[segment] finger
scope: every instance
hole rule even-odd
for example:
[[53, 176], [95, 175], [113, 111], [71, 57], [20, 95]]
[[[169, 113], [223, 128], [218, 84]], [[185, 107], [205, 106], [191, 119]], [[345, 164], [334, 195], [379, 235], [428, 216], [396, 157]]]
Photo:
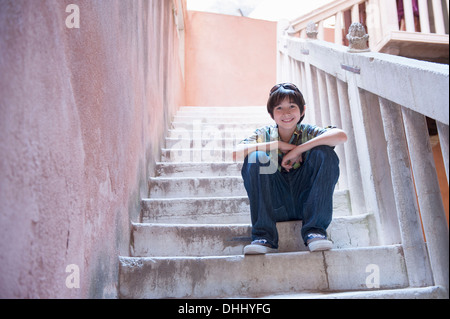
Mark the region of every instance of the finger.
[[287, 170], [289, 173], [289, 171], [292, 167], [294, 165], [289, 162], [291, 161], [288, 161], [284, 163], [282, 161], [282, 164], [281, 164], [283, 168]]
[[285, 168], [290, 166], [291, 165], [290, 160], [283, 160], [281, 164], [283, 168], [284, 167]]

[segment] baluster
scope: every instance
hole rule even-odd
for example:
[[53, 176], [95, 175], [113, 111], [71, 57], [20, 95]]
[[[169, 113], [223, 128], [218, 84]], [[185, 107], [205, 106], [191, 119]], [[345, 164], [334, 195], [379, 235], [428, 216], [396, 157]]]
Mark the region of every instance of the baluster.
[[405, 134], [406, 134], [414, 180], [417, 192], [417, 196], [423, 224], [433, 275], [435, 285], [440, 285], [444, 287], [448, 290], [449, 282], [449, 232], [446, 219], [433, 157], [430, 143], [426, 121], [424, 116], [409, 109], [403, 108], [402, 112], [405, 125]]
[[360, 20], [359, 11], [359, 4], [356, 4], [352, 6], [351, 11], [351, 21], [352, 23], [361, 22]]
[[432, 0], [433, 10], [435, 25], [436, 34], [445, 34], [445, 27], [441, 0]]
[[409, 283], [411, 287], [420, 287], [434, 284], [433, 283], [431, 271], [421, 227], [419, 214], [409, 162], [408, 147], [406, 142], [406, 138], [402, 123], [403, 121], [400, 106], [382, 98], [379, 98], [380, 108], [383, 122], [384, 132], [386, 136], [389, 164], [393, 188], [395, 195], [395, 203], [402, 241], [403, 250], [405, 257], [405, 261], [408, 272]]
[[311, 119], [314, 119], [314, 124], [321, 126], [322, 124], [320, 113], [320, 106], [318, 94], [317, 89], [317, 82], [318, 84], [317, 78], [316, 71], [313, 66], [312, 66], [307, 62], [305, 62], [305, 74], [306, 78], [307, 92], [308, 100], [306, 101], [307, 105], [307, 112], [312, 113]]
[[351, 200], [352, 214], [357, 214], [362, 211], [366, 210], [365, 206], [363, 189], [357, 151], [352, 121], [352, 117], [349, 102], [347, 84], [336, 78], [342, 126], [342, 128], [346, 133], [348, 138], [346, 143], [344, 143], [345, 157], [347, 172], [347, 176], [349, 191], [351, 195], [350, 200]]
[[368, 0], [366, 3], [367, 20], [366, 25], [367, 23], [367, 31], [370, 35], [370, 40], [369, 38], [370, 47], [375, 47], [378, 42], [381, 41], [382, 35], [380, 17], [380, 9], [378, 0]]
[[323, 20], [322, 20], [318, 22], [318, 36], [317, 34], [318, 39], [323, 40], [324, 40], [325, 37], [324, 30]]
[[[309, 91], [307, 74], [306, 67], [307, 62], [302, 62], [304, 63], [300, 63], [300, 69], [301, 75], [300, 73], [302, 83], [302, 87], [301, 89], [304, 96], [305, 102], [307, 106], [310, 104], [309, 98], [309, 94], [308, 89]], [[305, 119], [307, 118], [310, 123], [315, 123], [315, 118], [313, 110], [307, 109]]]
[[[327, 73], [325, 76], [328, 96], [330, 118], [331, 120], [330, 124], [337, 126], [338, 128], [342, 128], [341, 117], [339, 103], [339, 99], [337, 90], [336, 79], [335, 77]], [[339, 145], [335, 147], [335, 151], [338, 156], [340, 160], [339, 166], [340, 168], [339, 185], [339, 189], [348, 189], [347, 169], [345, 160], [346, 156], [343, 145]]]
[[414, 16], [413, 11], [412, 0], [403, 0], [404, 16], [406, 27], [406, 31], [411, 32], [415, 32]]
[[396, 239], [392, 240], [389, 233], [385, 232], [380, 221], [380, 209], [376, 195], [376, 190], [373, 179], [369, 140], [370, 132], [367, 131], [365, 110], [362, 106], [363, 103], [362, 98], [355, 75], [349, 73], [347, 80], [348, 99], [351, 112], [352, 124], [354, 128], [354, 131], [359, 133], [354, 135], [358, 158], [359, 168], [361, 173], [362, 189], [366, 206], [366, 212], [373, 216], [376, 226], [373, 230], [378, 233], [374, 234], [375, 240], [375, 244], [388, 244], [399, 243]]
[[399, 29], [398, 17], [397, 10], [396, 1], [379, 1], [380, 11], [381, 24], [383, 31], [383, 35], [391, 34], [389, 33], [392, 31], [398, 31]]
[[317, 79], [319, 95], [321, 120], [322, 120], [321, 126], [327, 126], [331, 124], [328, 101], [327, 90], [326, 82], [324, 73], [320, 70], [317, 70]]
[[400, 243], [400, 238], [398, 220], [395, 211], [395, 200], [392, 183], [390, 176], [390, 171], [387, 164], [389, 161], [387, 151], [387, 144], [386, 139], [383, 133], [383, 124], [380, 110], [379, 101], [377, 96], [367, 91], [361, 91], [361, 107], [363, 111], [363, 120], [365, 124], [365, 128], [368, 137], [369, 153], [371, 164], [372, 179], [374, 184], [376, 197], [378, 204], [378, 217], [382, 225], [383, 239], [386, 243]]
[[418, 2], [419, 8], [420, 24], [421, 32], [424, 33], [430, 33], [430, 25], [428, 7], [427, 0], [419, 0]]
[[307, 37], [306, 33], [306, 29], [302, 29], [300, 32], [300, 33], [299, 37], [303, 39], [306, 39]]

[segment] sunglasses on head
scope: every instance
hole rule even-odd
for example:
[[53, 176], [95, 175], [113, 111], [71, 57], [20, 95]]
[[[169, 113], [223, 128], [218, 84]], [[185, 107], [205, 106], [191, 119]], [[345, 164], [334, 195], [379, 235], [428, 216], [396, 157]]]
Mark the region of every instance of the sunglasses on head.
[[283, 87], [281, 88], [292, 90], [299, 92], [300, 92], [296, 85], [295, 85], [291, 83], [282, 83], [275, 85], [270, 91], [270, 95], [272, 94], [280, 88]]

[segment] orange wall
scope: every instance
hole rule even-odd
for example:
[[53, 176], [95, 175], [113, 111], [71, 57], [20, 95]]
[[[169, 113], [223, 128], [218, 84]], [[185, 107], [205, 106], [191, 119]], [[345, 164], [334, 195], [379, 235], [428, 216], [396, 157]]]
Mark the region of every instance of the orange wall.
[[447, 222], [449, 225], [449, 185], [447, 179], [441, 150], [439, 140], [432, 148], [434, 158], [437, 172], [438, 176], [438, 181], [440, 186], [441, 194], [443, 201]]
[[270, 88], [276, 83], [276, 23], [272, 22], [241, 17], [193, 11], [188, 11], [188, 16], [186, 20], [186, 72], [185, 76], [186, 90], [186, 105], [199, 106], [222, 106], [265, 105]]

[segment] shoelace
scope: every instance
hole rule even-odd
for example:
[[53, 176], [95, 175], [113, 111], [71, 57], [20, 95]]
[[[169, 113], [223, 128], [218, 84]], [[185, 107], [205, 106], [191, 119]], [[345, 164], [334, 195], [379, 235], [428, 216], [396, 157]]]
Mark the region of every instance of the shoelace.
[[251, 243], [254, 244], [258, 243], [262, 244], [266, 244], [268, 243], [267, 240], [263, 239], [257, 239], [259, 240], [255, 240]]
[[308, 234], [307, 237], [309, 239], [320, 238], [325, 239], [326, 237], [324, 235], [315, 233], [310, 233], [312, 234]]

